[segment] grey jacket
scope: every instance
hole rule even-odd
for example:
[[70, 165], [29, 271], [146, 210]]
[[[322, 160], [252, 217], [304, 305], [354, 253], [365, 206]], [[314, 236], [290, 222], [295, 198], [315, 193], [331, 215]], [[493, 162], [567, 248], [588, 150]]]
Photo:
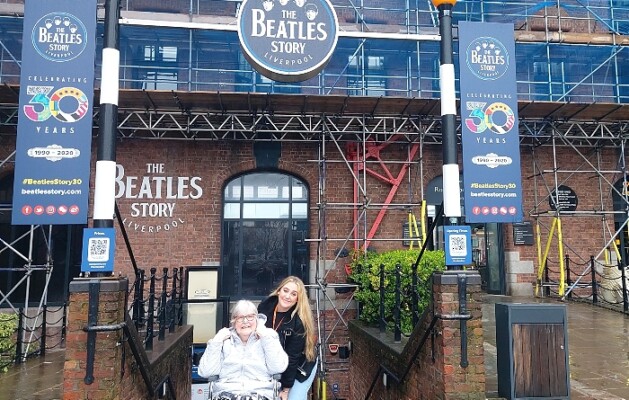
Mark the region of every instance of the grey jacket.
[[273, 395], [272, 375], [282, 373], [288, 365], [288, 357], [282, 348], [277, 333], [273, 330], [260, 338], [255, 333], [250, 336], [245, 345], [232, 328], [231, 337], [223, 342], [217, 342], [213, 340], [208, 341], [206, 349], [199, 363], [198, 374], [207, 378], [214, 375], [218, 375], [220, 379], [214, 384], [213, 395], [226, 390], [235, 393], [244, 393], [255, 392], [271, 399]]

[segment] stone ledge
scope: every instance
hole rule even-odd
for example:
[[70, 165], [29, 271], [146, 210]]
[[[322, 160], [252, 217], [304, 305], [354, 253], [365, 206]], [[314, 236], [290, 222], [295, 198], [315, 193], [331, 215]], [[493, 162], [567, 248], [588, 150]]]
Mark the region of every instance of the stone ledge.
[[95, 278], [91, 278], [74, 278], [72, 282], [70, 282], [69, 289], [70, 293], [89, 292], [90, 283], [99, 281], [100, 285], [99, 292], [113, 292], [122, 291], [126, 292], [128, 289], [128, 278], [111, 277]]
[[192, 342], [193, 325], [184, 325], [182, 326], [176, 327], [175, 332], [171, 333], [166, 332], [165, 340], [161, 341], [155, 339], [153, 343], [153, 349], [146, 351], [148, 360], [151, 365], [153, 365], [161, 361], [163, 358], [168, 356], [175, 348], [184, 337], [189, 336], [191, 337], [184, 340]]
[[366, 337], [367, 339], [375, 344], [381, 345], [389, 350], [396, 355], [399, 356], [403, 353], [405, 347], [408, 342], [408, 338], [403, 336], [400, 343], [395, 343], [392, 332], [387, 332], [381, 333], [379, 328], [366, 325], [365, 323], [359, 320], [352, 320], [347, 322], [350, 333], [358, 334]]
[[448, 271], [436, 273], [432, 276], [435, 284], [448, 285], [457, 285], [459, 275], [465, 275], [467, 278], [467, 285], [481, 285], [481, 278], [479, 273], [475, 270], [469, 270], [465, 271]]

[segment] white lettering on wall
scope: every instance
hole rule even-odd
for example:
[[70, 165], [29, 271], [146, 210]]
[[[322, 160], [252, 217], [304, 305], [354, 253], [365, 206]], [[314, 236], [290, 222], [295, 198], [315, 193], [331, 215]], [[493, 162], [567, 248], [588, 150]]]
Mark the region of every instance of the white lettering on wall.
[[[175, 176], [165, 176], [165, 168], [163, 163], [147, 163], [145, 171], [147, 175], [141, 176], [126, 176], [124, 167], [117, 163], [115, 198], [142, 200], [131, 203], [129, 217], [123, 218], [123, 224], [129, 228], [139, 232], [156, 233], [163, 231], [169, 231], [185, 223], [184, 219], [176, 216], [176, 206], [178, 200], [195, 200], [201, 198], [204, 190], [201, 186], [201, 177]], [[143, 218], [164, 219], [163, 223], [149, 225], [138, 221]], [[132, 220], [128, 218], [136, 218], [139, 220]]]

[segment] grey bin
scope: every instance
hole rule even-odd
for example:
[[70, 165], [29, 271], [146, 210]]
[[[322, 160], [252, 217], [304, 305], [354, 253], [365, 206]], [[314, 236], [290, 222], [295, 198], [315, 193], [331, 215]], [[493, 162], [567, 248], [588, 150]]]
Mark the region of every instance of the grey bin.
[[495, 307], [498, 392], [500, 396], [510, 400], [521, 399], [546, 399], [561, 400], [570, 398], [567, 323], [565, 305], [541, 304], [497, 303]]

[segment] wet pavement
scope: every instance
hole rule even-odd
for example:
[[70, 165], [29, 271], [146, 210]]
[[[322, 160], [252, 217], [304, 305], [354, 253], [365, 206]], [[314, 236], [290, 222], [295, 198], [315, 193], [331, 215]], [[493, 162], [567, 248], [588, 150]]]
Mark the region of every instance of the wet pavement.
[[486, 295], [483, 310], [483, 318], [485, 345], [486, 375], [486, 389], [488, 398], [497, 398], [496, 351], [496, 341], [494, 303], [529, 303], [546, 302], [558, 304], [566, 304], [567, 308], [570, 385], [570, 400], [629, 400], [629, 318], [621, 313], [583, 303], [563, 303], [551, 300]]
[[[581, 303], [565, 303], [567, 307], [571, 400], [629, 400], [629, 317], [618, 312]], [[7, 373], [0, 373], [0, 400], [52, 400], [61, 399], [63, 387], [63, 367], [65, 354], [63, 350], [55, 350], [44, 357], [28, 360], [24, 364], [12, 367]], [[486, 295], [483, 310], [483, 322], [485, 329], [486, 388], [488, 398], [497, 398], [496, 352], [494, 303], [515, 303], [556, 302], [552, 300], [546, 300]]]
[[45, 356], [29, 359], [24, 363], [9, 368], [8, 372], [4, 373], [0, 372], [0, 400], [57, 400], [62, 398], [63, 384], [63, 369], [65, 358], [65, 352], [62, 348], [47, 353]]

